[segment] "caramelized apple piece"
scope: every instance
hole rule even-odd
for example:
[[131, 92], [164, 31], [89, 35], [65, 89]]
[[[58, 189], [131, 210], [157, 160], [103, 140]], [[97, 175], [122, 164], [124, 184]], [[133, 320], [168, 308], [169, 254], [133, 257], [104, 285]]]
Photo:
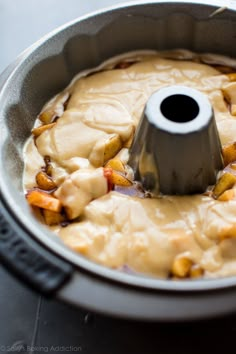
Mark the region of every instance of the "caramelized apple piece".
[[235, 239], [236, 237], [236, 225], [232, 225], [223, 229], [219, 236], [219, 240], [222, 241], [229, 239]]
[[47, 110], [43, 112], [39, 115], [39, 119], [45, 124], [48, 124], [52, 122], [57, 116], [57, 114], [52, 110]]
[[235, 73], [230, 72], [232, 73], [228, 73], [226, 76], [229, 78], [230, 82], [236, 81], [236, 73], [234, 72]]
[[105, 144], [104, 155], [104, 162], [106, 162], [115, 156], [122, 147], [122, 142], [120, 136], [117, 134], [113, 134]]
[[39, 188], [48, 191], [53, 189], [56, 188], [56, 184], [55, 183], [52, 179], [52, 178], [48, 176], [45, 172], [41, 171], [37, 173], [36, 178], [36, 182]]
[[199, 266], [201, 265], [196, 264], [192, 265], [192, 266], [190, 270], [190, 274], [189, 274], [191, 278], [198, 278], [203, 276], [204, 272], [204, 270]]
[[236, 116], [236, 82], [231, 82], [227, 84], [222, 88], [222, 90], [223, 94], [226, 100], [230, 105], [231, 113], [234, 116]]
[[230, 164], [230, 169], [235, 170], [236, 170], [236, 163], [234, 162]]
[[236, 182], [236, 176], [228, 172], [225, 173], [224, 172], [217, 182], [213, 190], [213, 197], [216, 199], [218, 199], [220, 195], [224, 193], [227, 190], [232, 188]]
[[171, 271], [173, 275], [179, 278], [184, 278], [188, 276], [189, 274], [193, 263], [192, 262], [189, 258], [185, 257], [178, 257], [174, 260]]
[[220, 195], [217, 199], [217, 200], [222, 201], [228, 201], [234, 199], [235, 199], [235, 191], [234, 189], [230, 189], [228, 190], [227, 190]]
[[125, 173], [125, 169], [124, 165], [120, 159], [116, 158], [110, 160], [106, 163], [105, 167], [109, 167], [113, 169], [114, 170], [124, 173]]
[[126, 187], [125, 186], [129, 187], [127, 186], [132, 186], [133, 182], [127, 178], [121, 173], [117, 171], [113, 171], [112, 175], [111, 176], [111, 182], [116, 185], [122, 186]]
[[29, 204], [34, 206], [41, 207], [39, 208], [50, 210], [56, 212], [60, 212], [62, 208], [62, 205], [60, 201], [51, 195], [45, 192], [37, 190], [31, 190], [26, 194], [26, 198]]
[[120, 185], [118, 186], [128, 187], [133, 185], [133, 182], [127, 178], [120, 172], [116, 171], [109, 167], [108, 168], [104, 168], [104, 175], [108, 180], [108, 182], [114, 185]]
[[228, 145], [227, 145], [222, 148], [222, 152], [225, 165], [229, 165], [228, 164], [233, 162], [236, 161], [236, 142], [233, 143]]
[[36, 137], [38, 137], [40, 135], [45, 131], [52, 128], [56, 123], [49, 123], [51, 124], [42, 125], [33, 129], [32, 132], [32, 134]]
[[46, 224], [50, 226], [52, 225], [56, 225], [64, 221], [65, 219], [65, 218], [61, 213], [52, 211], [51, 210], [43, 209], [43, 213], [44, 219]]

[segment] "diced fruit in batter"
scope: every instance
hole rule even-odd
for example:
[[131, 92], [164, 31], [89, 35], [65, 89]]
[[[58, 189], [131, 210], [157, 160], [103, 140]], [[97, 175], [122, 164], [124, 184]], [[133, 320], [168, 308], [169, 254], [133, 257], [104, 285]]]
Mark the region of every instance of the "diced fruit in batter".
[[50, 123], [56, 118], [57, 114], [52, 110], [47, 110], [43, 112], [39, 115], [39, 119], [45, 124], [49, 124]]
[[115, 170], [120, 172], [125, 173], [125, 169], [124, 165], [120, 159], [116, 158], [110, 160], [106, 163], [105, 168], [109, 167]]
[[224, 240], [233, 238], [234, 240], [236, 237], [236, 225], [232, 225], [228, 227], [226, 227], [221, 231], [220, 236], [220, 241], [224, 241]]
[[236, 194], [234, 189], [230, 189], [228, 190], [227, 190], [220, 195], [217, 199], [217, 200], [222, 201], [228, 201], [234, 199], [235, 199], [236, 195], [234, 194]]
[[104, 162], [105, 162], [114, 157], [122, 147], [122, 141], [119, 135], [117, 134], [113, 134], [108, 140], [105, 144], [104, 155]]
[[107, 167], [109, 168], [104, 168], [104, 175], [108, 180], [111, 184], [119, 185], [120, 186], [127, 187], [132, 186], [133, 182], [127, 178], [120, 172], [116, 171], [111, 168]]
[[233, 162], [236, 161], [236, 142], [233, 143], [228, 145], [227, 145], [222, 148], [222, 152], [225, 165], [229, 165], [228, 164]]
[[193, 263], [192, 262], [189, 258], [185, 257], [178, 257], [174, 260], [171, 271], [173, 275], [179, 278], [184, 278], [188, 276], [189, 274]]
[[40, 135], [45, 131], [52, 128], [56, 123], [49, 123], [51, 124], [42, 125], [33, 129], [32, 132], [32, 134], [36, 137], [38, 137]]
[[213, 197], [216, 199], [218, 199], [220, 195], [224, 193], [227, 190], [232, 188], [236, 182], [236, 176], [228, 172], [225, 173], [224, 172], [217, 182], [213, 190]]
[[61, 213], [52, 211], [51, 210], [43, 209], [43, 213], [44, 219], [46, 224], [51, 226], [52, 225], [56, 225], [64, 221], [65, 219], [65, 218]]
[[230, 167], [232, 170], [236, 170], [236, 163], [232, 163], [231, 162]]
[[35, 190], [31, 190], [26, 194], [26, 198], [29, 204], [35, 206], [45, 209], [50, 210], [56, 212], [60, 212], [62, 208], [62, 203], [58, 199], [47, 193], [41, 191]]
[[127, 186], [132, 186], [133, 182], [127, 178], [121, 173], [117, 171], [113, 171], [113, 173], [112, 173], [110, 181], [114, 184], [117, 185], [126, 187], [125, 186], [129, 187]]
[[229, 78], [230, 82], [236, 81], [236, 73], [228, 73], [227, 76]]
[[48, 191], [53, 189], [56, 188], [56, 184], [55, 183], [52, 179], [52, 178], [48, 176], [45, 172], [41, 171], [37, 173], [36, 178], [36, 182], [39, 188]]
[[230, 103], [231, 107], [230, 106], [231, 112], [231, 114], [234, 116], [236, 116], [236, 82], [232, 82], [227, 84], [222, 88], [223, 94], [228, 103]]
[[203, 276], [204, 272], [204, 270], [199, 266], [201, 265], [195, 264], [193, 265], [192, 266], [190, 270], [190, 277], [193, 278], [198, 278]]

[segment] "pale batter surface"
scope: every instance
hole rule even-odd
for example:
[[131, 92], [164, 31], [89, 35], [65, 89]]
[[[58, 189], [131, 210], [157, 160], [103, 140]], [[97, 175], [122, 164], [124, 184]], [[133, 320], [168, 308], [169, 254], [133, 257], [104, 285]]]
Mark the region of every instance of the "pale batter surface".
[[[236, 275], [236, 198], [225, 201], [214, 199], [210, 194], [189, 196], [161, 196], [153, 198], [145, 198], [145, 194], [130, 196], [122, 186], [122, 193], [108, 183], [104, 169], [110, 158], [118, 158], [126, 168], [122, 173], [132, 182], [132, 172], [127, 166], [129, 146], [147, 100], [153, 92], [165, 86], [179, 84], [197, 89], [208, 97], [213, 107], [222, 145], [233, 143], [236, 139], [236, 119], [225, 100], [222, 88], [229, 85], [229, 77], [212, 66], [198, 62], [199, 60], [182, 60], [168, 59], [157, 54], [141, 55], [136, 54], [129, 59], [132, 65], [121, 65], [115, 68], [111, 63], [100, 70], [87, 76], [80, 75], [61, 93], [45, 105], [35, 127], [41, 126], [42, 113], [47, 112], [52, 117], [45, 123], [54, 124], [34, 138], [30, 138], [25, 147], [24, 189], [28, 191], [37, 186], [35, 177], [45, 164], [45, 156], [50, 157], [50, 177], [55, 185], [52, 193], [61, 203], [69, 225], [60, 223], [49, 226], [69, 247], [92, 260], [108, 267], [121, 269], [125, 266], [134, 271], [164, 278], [171, 276], [187, 277], [196, 275], [206, 277]], [[188, 270], [183, 275], [174, 270], [181, 259]], [[113, 138], [117, 148], [107, 152], [107, 147]]]

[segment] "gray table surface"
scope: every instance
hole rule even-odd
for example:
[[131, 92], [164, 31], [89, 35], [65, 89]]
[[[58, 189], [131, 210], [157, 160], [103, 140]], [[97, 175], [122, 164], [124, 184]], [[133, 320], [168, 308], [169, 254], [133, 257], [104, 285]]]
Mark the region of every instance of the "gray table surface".
[[[38, 354], [47, 352], [62, 353], [110, 354], [157, 353], [163, 354], [174, 353], [178, 354], [235, 353], [234, 339], [236, 335], [236, 316], [227, 317], [222, 319], [207, 321], [199, 323], [171, 324], [148, 324], [116, 319], [90, 313], [82, 309], [76, 309], [67, 305], [54, 300], [44, 299], [21, 284], [9, 274], [0, 265], [0, 353], [33, 353]], [[111, 0], [90, 0], [86, 1], [78, 0], [0, 0], [0, 72], [23, 50], [46, 33], [66, 22], [86, 13], [111, 5], [118, 2]]]

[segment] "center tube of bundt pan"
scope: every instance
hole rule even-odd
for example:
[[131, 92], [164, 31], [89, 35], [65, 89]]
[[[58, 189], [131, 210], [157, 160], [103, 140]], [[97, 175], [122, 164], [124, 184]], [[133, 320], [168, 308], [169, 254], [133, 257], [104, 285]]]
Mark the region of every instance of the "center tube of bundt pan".
[[217, 174], [223, 167], [223, 161], [221, 151], [221, 145], [217, 129], [213, 110], [207, 97], [202, 93], [194, 89], [183, 86], [168, 86], [157, 91], [151, 96], [146, 104], [139, 126], [137, 128], [133, 144], [131, 148], [129, 163], [133, 169], [135, 174], [135, 179], [140, 181], [145, 189], [156, 195], [161, 193], [169, 195], [185, 195], [205, 192], [208, 186], [215, 183]]

